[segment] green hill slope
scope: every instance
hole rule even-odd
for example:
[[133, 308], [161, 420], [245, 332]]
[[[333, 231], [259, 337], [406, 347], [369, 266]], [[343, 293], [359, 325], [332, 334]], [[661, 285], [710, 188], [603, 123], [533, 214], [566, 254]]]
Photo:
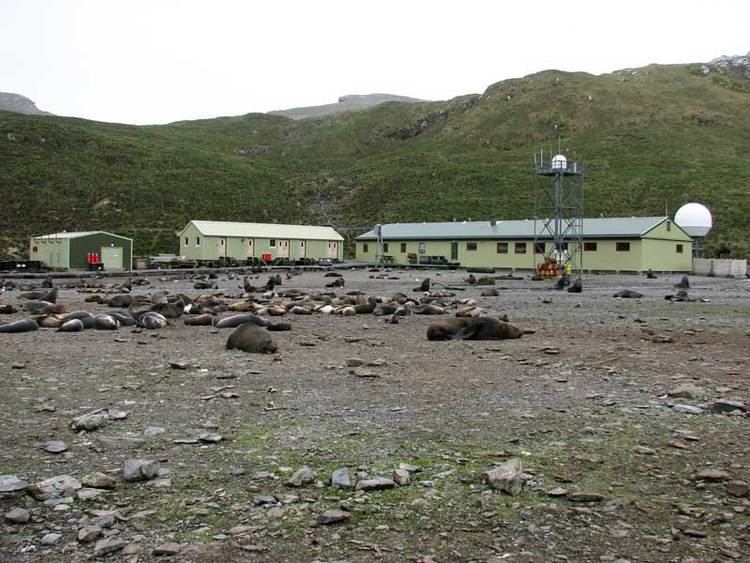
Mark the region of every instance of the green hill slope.
[[750, 255], [750, 234], [745, 227], [750, 210], [750, 82], [745, 75], [712, 67], [673, 65], [622, 71], [600, 76], [550, 71], [494, 84], [481, 96], [466, 96], [446, 102], [384, 104], [368, 110], [295, 121], [283, 117], [258, 114], [144, 127], [110, 124], [50, 116], [32, 116], [0, 112], [0, 189], [6, 205], [0, 220], [0, 247], [24, 250], [31, 235], [66, 229], [104, 229], [136, 238], [137, 255], [176, 250], [175, 232], [191, 219], [332, 223], [344, 227], [368, 227], [376, 222], [530, 217], [533, 206], [533, 151], [556, 147], [558, 130], [562, 135], [564, 150], [587, 163], [586, 216], [658, 215], [691, 200], [708, 204], [716, 221], [707, 245], [712, 252], [728, 251], [737, 256]]

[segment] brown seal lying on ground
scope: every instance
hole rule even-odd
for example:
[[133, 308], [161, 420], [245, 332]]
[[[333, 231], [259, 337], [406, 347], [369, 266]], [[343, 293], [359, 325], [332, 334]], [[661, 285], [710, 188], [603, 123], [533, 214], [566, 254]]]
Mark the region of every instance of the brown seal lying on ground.
[[522, 330], [506, 322], [490, 317], [476, 317], [470, 318], [458, 317], [433, 323], [427, 330], [427, 340], [495, 340], [520, 338], [524, 334]]
[[274, 353], [277, 349], [269, 334], [265, 329], [249, 323], [238, 326], [227, 339], [226, 349], [238, 349], [250, 353]]

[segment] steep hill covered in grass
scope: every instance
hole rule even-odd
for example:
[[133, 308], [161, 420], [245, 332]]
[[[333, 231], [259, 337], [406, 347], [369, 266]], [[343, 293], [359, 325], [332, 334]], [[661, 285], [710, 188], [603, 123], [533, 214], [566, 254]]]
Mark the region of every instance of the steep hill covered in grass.
[[674, 65], [625, 70], [606, 75], [547, 71], [494, 84], [484, 94], [461, 97], [446, 102], [388, 103], [365, 110], [303, 120], [260, 114], [141, 127], [48, 116], [31, 116], [0, 112], [0, 186], [6, 206], [0, 220], [0, 236], [5, 247], [25, 248], [30, 235], [66, 229], [105, 229], [135, 237], [137, 255], [176, 250], [175, 232], [190, 219], [331, 223], [339, 227], [368, 227], [376, 222], [529, 217], [533, 208], [533, 151], [554, 149], [560, 131], [564, 150], [587, 163], [586, 216], [658, 215], [689, 201], [702, 201], [713, 210], [716, 226], [709, 239], [709, 249], [744, 256], [750, 252], [750, 234], [746, 228], [750, 208], [750, 78], [733, 65]]

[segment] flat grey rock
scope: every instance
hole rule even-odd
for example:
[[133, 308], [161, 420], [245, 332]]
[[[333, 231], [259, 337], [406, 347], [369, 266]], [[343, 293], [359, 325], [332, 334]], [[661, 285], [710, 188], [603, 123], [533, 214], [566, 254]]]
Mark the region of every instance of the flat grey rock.
[[58, 475], [30, 485], [28, 489], [30, 493], [36, 500], [45, 501], [54, 497], [69, 497], [73, 496], [75, 492], [82, 487], [80, 481], [68, 475]]
[[8, 522], [14, 524], [24, 524], [29, 522], [31, 517], [29, 511], [25, 509], [16, 507], [12, 509], [8, 512], [4, 514], [4, 519]]
[[392, 479], [381, 477], [377, 477], [375, 478], [362, 480], [357, 483], [356, 489], [366, 491], [387, 489], [396, 487], [396, 483]]
[[160, 467], [157, 461], [137, 459], [130, 459], [125, 462], [123, 466], [123, 479], [130, 482], [137, 481], [146, 481], [154, 478], [158, 476]]
[[348, 468], [339, 468], [332, 472], [331, 479], [331, 487], [339, 489], [352, 489], [354, 486], [351, 473]]
[[0, 493], [6, 493], [20, 491], [25, 490], [28, 486], [28, 482], [24, 481], [14, 475], [0, 475]]

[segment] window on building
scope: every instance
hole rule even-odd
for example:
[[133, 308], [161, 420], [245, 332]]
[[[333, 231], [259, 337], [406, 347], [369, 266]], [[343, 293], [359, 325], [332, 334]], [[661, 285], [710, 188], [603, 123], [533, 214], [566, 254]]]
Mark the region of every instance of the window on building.
[[616, 251], [621, 252], [629, 252], [630, 250], [630, 243], [628, 242], [616, 242]]
[[534, 244], [534, 250], [535, 254], [544, 254], [546, 249], [546, 246], [544, 242], [538, 242]]
[[274, 248], [276, 247], [276, 240], [274, 239], [270, 239], [269, 242], [269, 247]]
[[407, 244], [405, 243], [401, 243], [400, 246], [400, 252], [402, 253], [406, 253], [407, 251]]
[[508, 252], [508, 242], [499, 242], [498, 241], [496, 250], [498, 254], [507, 254]]
[[383, 243], [383, 252], [387, 253], [389, 250], [389, 244], [387, 243]]
[[185, 246], [188, 246], [189, 244], [189, 237], [185, 237], [184, 242]]
[[424, 242], [420, 242], [418, 246], [418, 250], [420, 254], [424, 254], [426, 251], [426, 245]]
[[676, 253], [682, 254], [683, 252], [683, 244], [676, 244]]
[[517, 254], [526, 254], [526, 243], [524, 242], [516, 242], [514, 245], [514, 253]]
[[200, 246], [200, 237], [196, 237], [196, 241], [195, 246], [198, 247]]
[[586, 252], [596, 252], [598, 247], [597, 242], [584, 242], [583, 246], [583, 250]]
[[475, 242], [467, 242], [466, 245], [466, 251], [476, 251], [477, 249], [477, 243]]
[[[369, 247], [368, 243], [363, 243], [362, 248], [363, 253], [368, 253], [369, 251]], [[330, 247], [330, 242], [329, 244], [329, 249]]]

